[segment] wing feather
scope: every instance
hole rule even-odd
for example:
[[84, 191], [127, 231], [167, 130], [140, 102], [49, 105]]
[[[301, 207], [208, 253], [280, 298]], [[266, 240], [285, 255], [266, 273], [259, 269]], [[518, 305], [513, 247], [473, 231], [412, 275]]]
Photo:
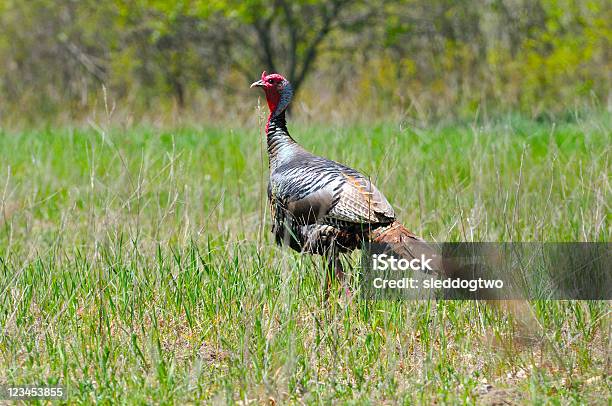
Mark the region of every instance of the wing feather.
[[351, 170], [352, 173], [342, 172], [342, 175], [345, 180], [341, 189], [339, 198], [336, 205], [330, 211], [328, 216], [339, 220], [362, 224], [381, 223], [389, 222], [395, 220], [395, 214], [393, 209], [384, 196], [369, 180], [359, 173]]
[[312, 224], [316, 222], [342, 222], [358, 224], [389, 223], [395, 219], [394, 210], [381, 192], [363, 175], [357, 171], [333, 161], [310, 155], [277, 168], [271, 175], [270, 182], [270, 199], [278, 201], [303, 224]]

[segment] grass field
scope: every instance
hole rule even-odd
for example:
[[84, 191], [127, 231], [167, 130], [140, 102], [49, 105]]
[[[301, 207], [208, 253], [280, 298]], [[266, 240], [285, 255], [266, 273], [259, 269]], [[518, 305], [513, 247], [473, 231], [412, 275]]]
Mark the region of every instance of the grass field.
[[[0, 132], [0, 384], [62, 383], [69, 389], [69, 402], [181, 403], [188, 402], [322, 403], [352, 401], [419, 403], [477, 403], [608, 404], [611, 392], [610, 302], [530, 302], [527, 322], [481, 303], [456, 301], [420, 302], [365, 302], [355, 295], [351, 301], [340, 295], [324, 302], [324, 279], [319, 261], [274, 246], [270, 238], [265, 195], [267, 164], [260, 123], [249, 128], [124, 129], [99, 123], [82, 130], [65, 128]], [[562, 123], [537, 122], [511, 117], [484, 124], [460, 124], [419, 129], [400, 123], [331, 127], [290, 123], [290, 131], [305, 147], [368, 173], [394, 206], [402, 222], [427, 239], [441, 241], [610, 241], [610, 115], [605, 113], [573, 117]]]

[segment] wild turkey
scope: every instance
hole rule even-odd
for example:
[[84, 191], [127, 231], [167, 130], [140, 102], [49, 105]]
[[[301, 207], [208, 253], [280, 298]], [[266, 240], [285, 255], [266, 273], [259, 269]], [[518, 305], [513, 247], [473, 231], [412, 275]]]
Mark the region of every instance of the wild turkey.
[[357, 171], [334, 161], [314, 155], [303, 148], [290, 136], [286, 126], [285, 112], [293, 96], [293, 90], [289, 81], [279, 74], [268, 74], [264, 71], [260, 79], [250, 86], [263, 88], [270, 111], [266, 127], [270, 174], [268, 192], [273, 221], [272, 231], [278, 244], [287, 245], [297, 251], [327, 256], [334, 266], [336, 275], [342, 280], [343, 273], [339, 255], [359, 248], [363, 242], [370, 241], [386, 244], [394, 251], [403, 256], [414, 256], [410, 249], [410, 243], [423, 241], [397, 221], [394, 210], [382, 193], [372, 184], [368, 178]]
[[[398, 222], [393, 209], [381, 192], [361, 173], [342, 164], [311, 154], [295, 142], [288, 132], [285, 119], [285, 111], [294, 94], [290, 82], [278, 74], [267, 75], [264, 70], [260, 80], [253, 83], [251, 87], [263, 87], [270, 112], [266, 127], [270, 174], [268, 196], [272, 211], [273, 223], [272, 230], [277, 243], [287, 245], [300, 252], [325, 255], [329, 260], [327, 279], [329, 295], [332, 271], [342, 280], [343, 273], [339, 255], [361, 247], [363, 242], [374, 242], [396, 256], [409, 259], [418, 257], [423, 254], [432, 259], [433, 270], [436, 276], [475, 279], [481, 263], [470, 264], [454, 263], [452, 258], [444, 258], [433, 248]], [[494, 306], [510, 312], [529, 326], [530, 314], [524, 301], [500, 301], [497, 292], [484, 292], [479, 298], [492, 300]]]

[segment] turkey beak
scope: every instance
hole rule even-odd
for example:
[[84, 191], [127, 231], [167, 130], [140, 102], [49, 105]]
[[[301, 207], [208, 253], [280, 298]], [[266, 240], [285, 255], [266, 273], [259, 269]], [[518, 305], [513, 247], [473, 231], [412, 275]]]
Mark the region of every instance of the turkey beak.
[[260, 80], [255, 82], [250, 85], [250, 88], [257, 87], [264, 87], [265, 85], [263, 81], [264, 80]]

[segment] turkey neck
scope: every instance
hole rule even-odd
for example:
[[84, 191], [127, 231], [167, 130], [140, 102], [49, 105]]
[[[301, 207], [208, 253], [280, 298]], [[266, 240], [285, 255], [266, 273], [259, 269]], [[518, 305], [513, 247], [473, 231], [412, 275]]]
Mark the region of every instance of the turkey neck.
[[268, 121], [267, 128], [267, 146], [269, 158], [269, 162], [270, 170], [273, 171], [281, 165], [287, 162], [293, 157], [295, 153], [301, 150], [301, 148], [293, 139], [289, 134], [286, 125], [285, 113], [284, 111], [275, 116], [271, 114]]

